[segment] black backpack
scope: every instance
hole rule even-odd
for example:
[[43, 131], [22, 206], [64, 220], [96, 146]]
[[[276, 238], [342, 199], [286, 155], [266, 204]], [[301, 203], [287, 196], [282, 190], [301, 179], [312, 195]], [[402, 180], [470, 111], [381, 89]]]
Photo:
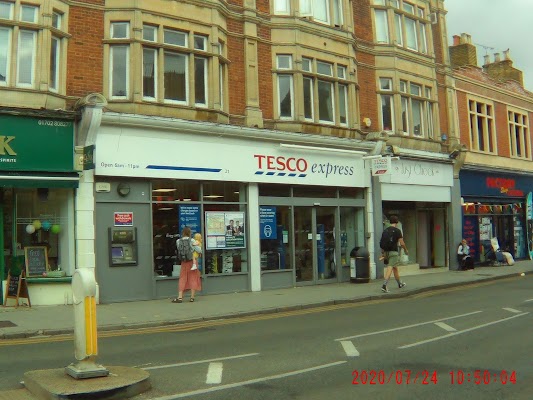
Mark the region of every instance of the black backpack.
[[187, 261], [191, 261], [193, 258], [193, 250], [190, 238], [182, 238], [177, 241], [177, 258], [178, 262]]
[[389, 226], [383, 232], [380, 241], [380, 248], [386, 251], [398, 251], [398, 241], [399, 237], [396, 233], [397, 228]]

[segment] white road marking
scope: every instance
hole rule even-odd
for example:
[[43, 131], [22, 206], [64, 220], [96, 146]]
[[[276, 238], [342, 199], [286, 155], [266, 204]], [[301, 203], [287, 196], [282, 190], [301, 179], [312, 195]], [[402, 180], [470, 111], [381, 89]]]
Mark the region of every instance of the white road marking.
[[179, 393], [167, 396], [159, 397], [151, 400], [173, 400], [182, 398], [186, 398], [190, 396], [198, 395], [234, 388], [248, 385], [272, 380], [285, 378], [301, 374], [315, 371], [348, 363], [345, 361], [337, 361], [339, 362], [334, 362], [300, 370], [259, 378], [228, 384], [218, 386], [205, 389], [201, 389], [183, 393]]
[[248, 353], [250, 354], [245, 354], [233, 356], [224, 357], [212, 359], [194, 361], [190, 362], [178, 363], [174, 364], [164, 365], [149, 367], [141, 368], [144, 370], [150, 370], [168, 368], [185, 366], [197, 364], [207, 363], [219, 361], [249, 357], [259, 355], [259, 353]]
[[222, 382], [223, 364], [222, 362], [213, 362], [209, 364], [208, 370], [206, 378], [206, 384], [219, 384]]
[[525, 300], [525, 302], [529, 302], [533, 301], [533, 299], [527, 299], [529, 300]]
[[484, 324], [470, 328], [460, 331], [449, 333], [445, 335], [430, 339], [425, 340], [410, 344], [398, 347], [400, 349], [404, 349], [417, 346], [419, 345], [436, 341], [443, 339], [472, 331], [492, 325], [510, 320], [519, 317], [529, 314], [529, 311], [521, 314], [516, 314], [510, 317], [495, 321]]
[[360, 354], [355, 347], [351, 341], [341, 341], [341, 344], [345, 352], [348, 357], [358, 357]]
[[511, 308], [504, 308], [502, 309], [513, 313], [514, 313], [518, 314], [522, 312], [521, 311]]
[[458, 330], [454, 328], [449, 325], [446, 324], [442, 322], [437, 322], [434, 324], [440, 327], [449, 332], [454, 332]]
[[462, 314], [445, 318], [442, 318], [434, 320], [395, 328], [379, 331], [362, 334], [337, 339], [333, 339], [336, 341], [351, 340], [351, 339], [380, 334], [387, 333], [399, 330], [407, 329], [420, 326], [434, 323], [444, 321], [451, 319], [464, 317], [483, 312], [481, 311], [475, 311], [470, 313]]

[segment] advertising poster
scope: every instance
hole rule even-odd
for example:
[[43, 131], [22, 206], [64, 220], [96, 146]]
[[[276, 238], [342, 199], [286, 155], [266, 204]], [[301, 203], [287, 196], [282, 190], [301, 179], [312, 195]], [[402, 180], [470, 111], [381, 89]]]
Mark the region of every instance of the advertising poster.
[[259, 208], [260, 230], [260, 239], [277, 239], [277, 230], [276, 207], [266, 206], [262, 206]]
[[179, 205], [178, 213], [179, 223], [179, 233], [181, 234], [185, 226], [189, 227], [194, 235], [194, 233], [201, 232], [200, 209], [200, 205]]
[[215, 211], [211, 212], [205, 212], [205, 224], [206, 230], [205, 234], [206, 240], [206, 249], [210, 250], [219, 249], [232, 249], [245, 248], [245, 231], [244, 233], [245, 219], [244, 212], [236, 212]]
[[133, 212], [115, 212], [114, 215], [114, 226], [133, 226]]

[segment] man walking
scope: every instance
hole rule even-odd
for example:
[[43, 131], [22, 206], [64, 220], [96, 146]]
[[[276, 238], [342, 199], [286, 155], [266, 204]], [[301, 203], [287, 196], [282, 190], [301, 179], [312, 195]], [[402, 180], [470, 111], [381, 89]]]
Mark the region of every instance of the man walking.
[[400, 280], [398, 266], [400, 263], [400, 256], [399, 249], [400, 247], [404, 249], [406, 255], [409, 253], [405, 244], [401, 230], [397, 228], [398, 221], [398, 217], [393, 214], [390, 218], [390, 223], [391, 225], [384, 230], [380, 242], [380, 246], [383, 252], [384, 262], [387, 265], [384, 278], [385, 279], [381, 289], [385, 293], [389, 292], [387, 285], [392, 272], [393, 272], [399, 288], [403, 288], [406, 284]]

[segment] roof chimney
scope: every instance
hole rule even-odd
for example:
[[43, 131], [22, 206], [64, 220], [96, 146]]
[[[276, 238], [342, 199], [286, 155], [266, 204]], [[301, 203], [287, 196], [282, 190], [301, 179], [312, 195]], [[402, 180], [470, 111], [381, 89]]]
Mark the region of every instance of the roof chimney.
[[501, 60], [499, 52], [494, 54], [494, 62], [490, 64], [489, 55], [485, 56], [485, 64], [483, 67], [484, 71], [492, 78], [500, 81], [507, 81], [512, 80], [517, 81], [523, 88], [523, 72], [513, 67], [513, 63], [510, 57], [509, 49], [503, 51], [504, 60]]
[[490, 55], [486, 54], [485, 56], [484, 54], [484, 66], [490, 64]]
[[449, 46], [451, 64], [452, 68], [455, 68], [468, 65], [473, 66], [477, 66], [477, 52], [475, 47], [472, 43], [470, 34], [462, 33], [460, 37], [456, 35], [453, 38], [453, 46]]

